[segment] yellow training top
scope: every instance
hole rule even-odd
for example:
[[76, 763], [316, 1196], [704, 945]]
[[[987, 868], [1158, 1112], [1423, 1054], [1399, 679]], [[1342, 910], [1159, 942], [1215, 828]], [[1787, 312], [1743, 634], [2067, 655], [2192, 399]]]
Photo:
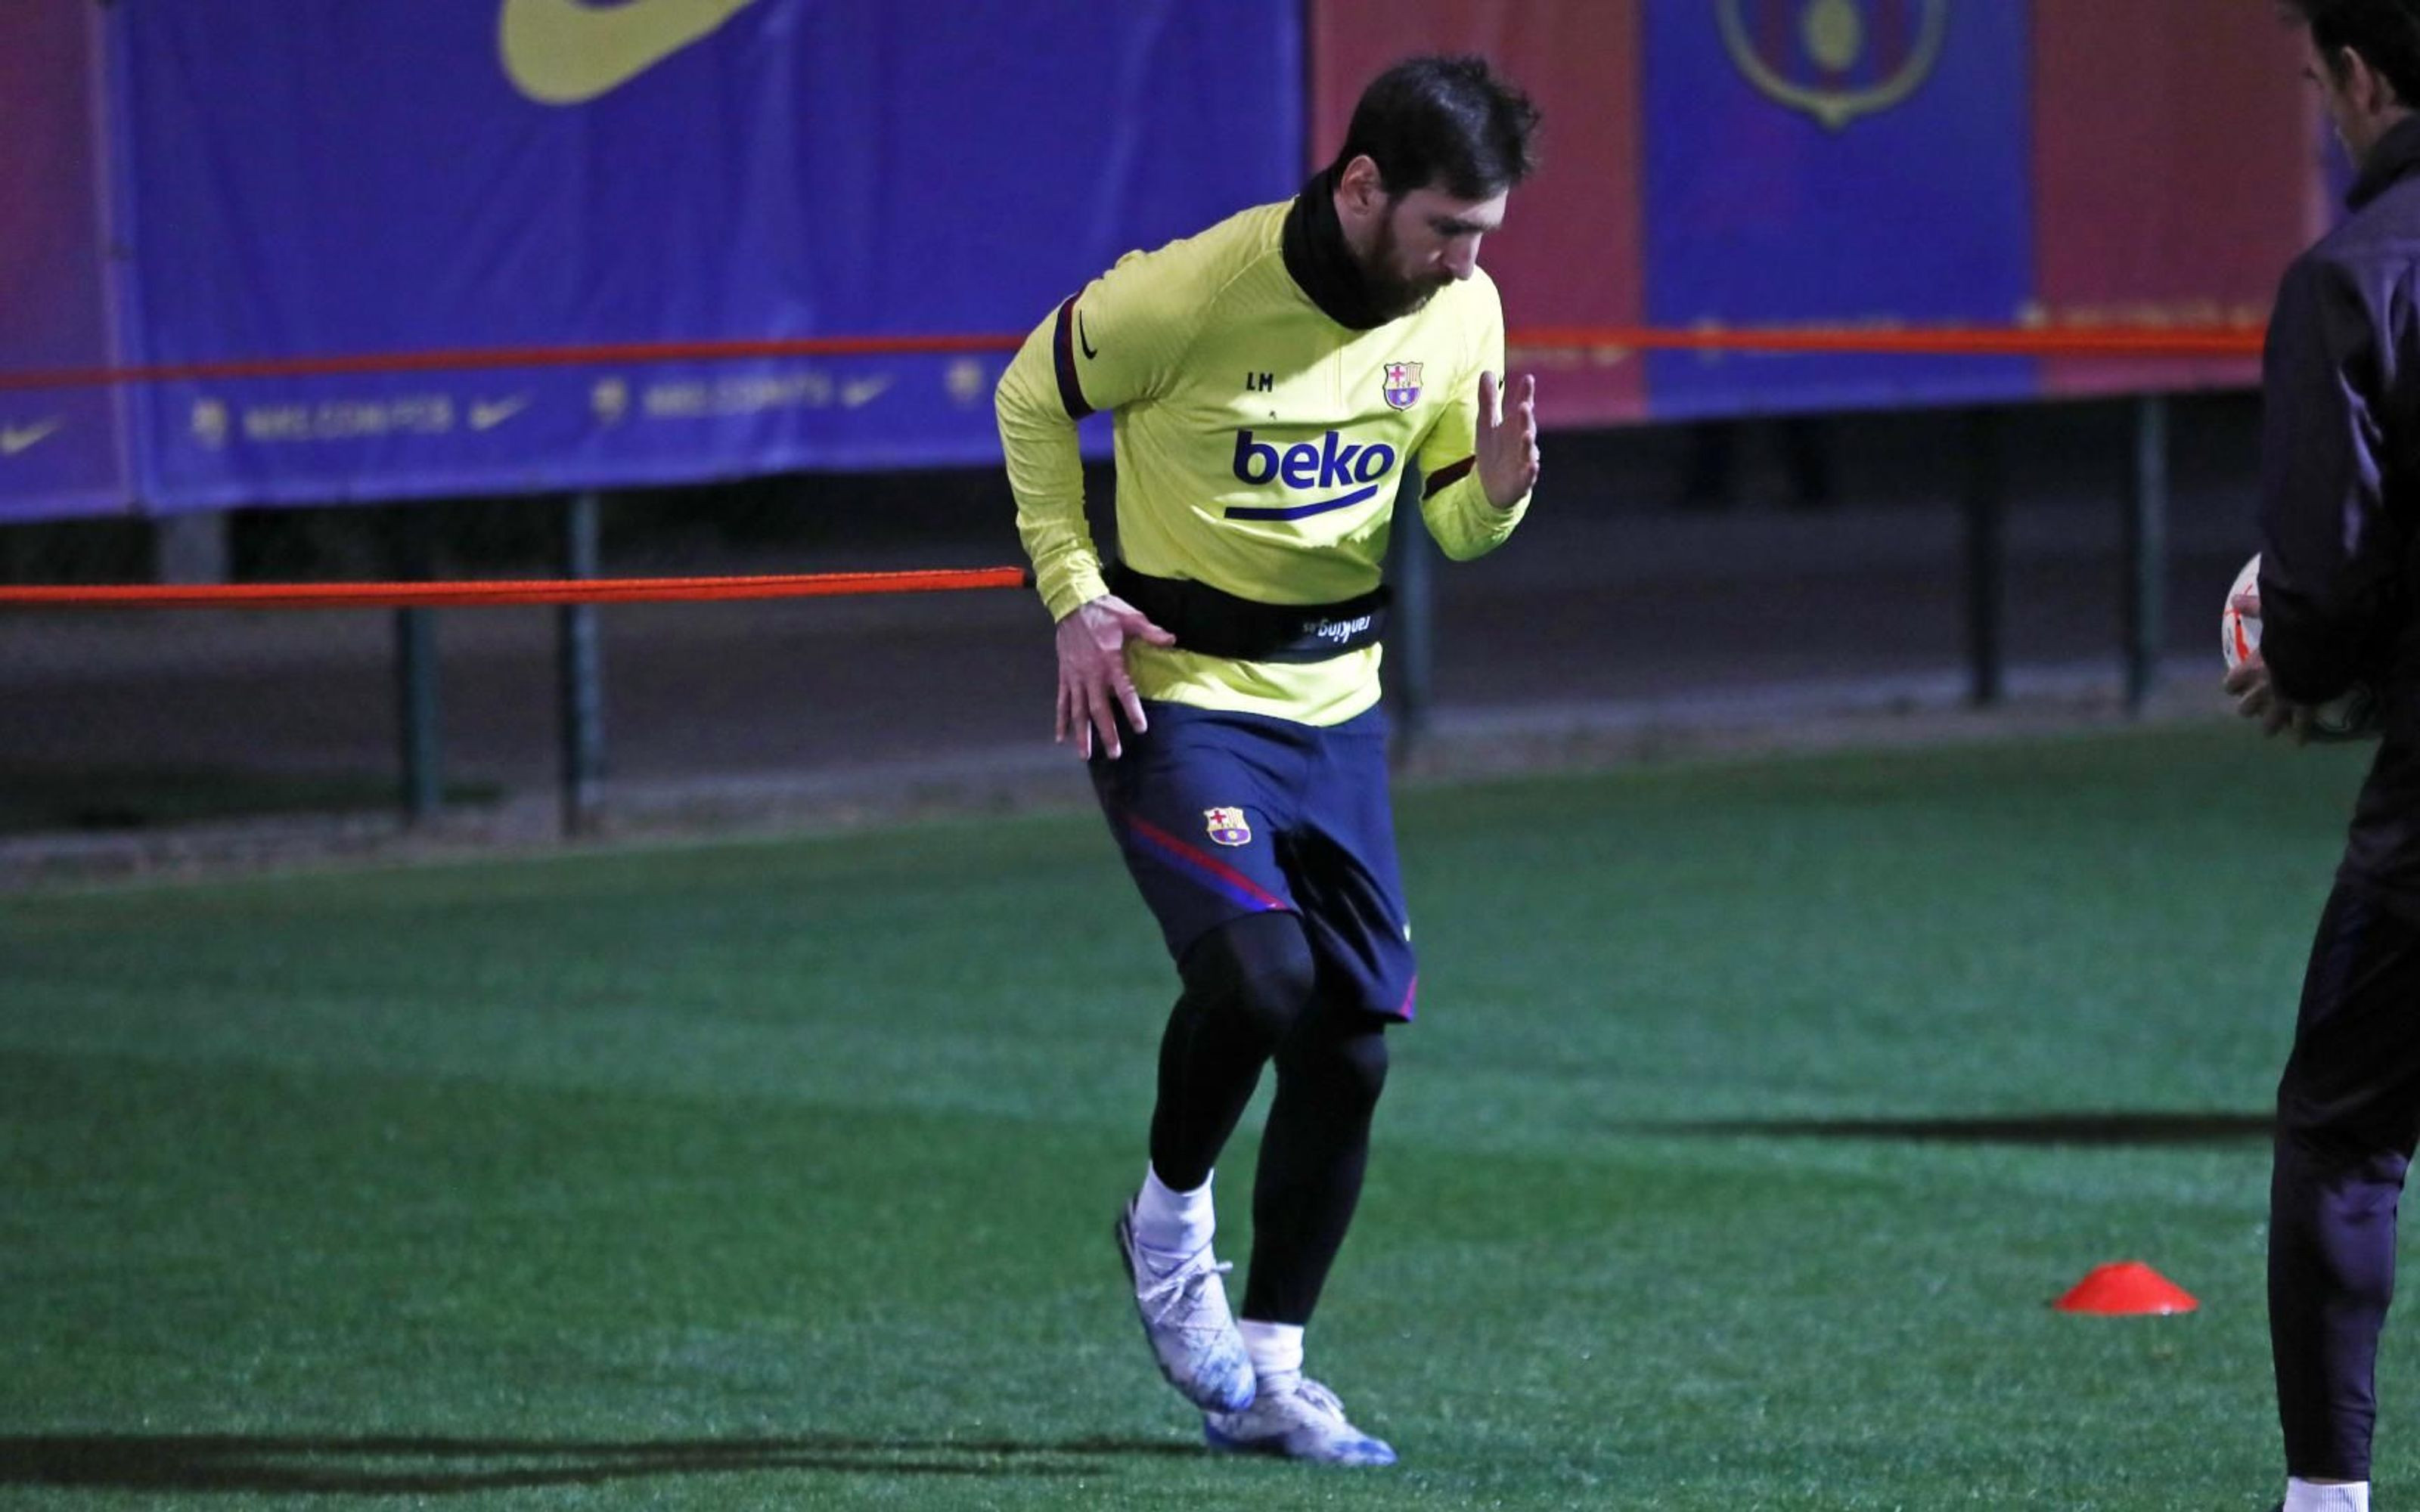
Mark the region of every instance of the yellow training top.
[[[1113, 411], [1118, 539], [1125, 563], [1149, 577], [1192, 580], [1258, 603], [1308, 606], [1350, 599], [1380, 585], [1396, 493], [1408, 456], [1427, 479], [1421, 515], [1448, 557], [1474, 559], [1506, 540], [1528, 503], [1490, 505], [1472, 468], [1480, 372], [1502, 370], [1503, 325], [1499, 295], [1483, 271], [1439, 290], [1419, 312], [1365, 331], [1338, 323], [1295, 279], [1282, 246], [1298, 202], [1251, 208], [1191, 238], [1125, 256], [1034, 330], [999, 384], [996, 404], [1021, 536], [1054, 621], [1109, 590], [1084, 517], [1077, 421], [1097, 409]], [[1142, 698], [1334, 725], [1377, 702], [1381, 648], [1373, 643], [1322, 662], [1249, 662], [1129, 642], [1128, 669]]]

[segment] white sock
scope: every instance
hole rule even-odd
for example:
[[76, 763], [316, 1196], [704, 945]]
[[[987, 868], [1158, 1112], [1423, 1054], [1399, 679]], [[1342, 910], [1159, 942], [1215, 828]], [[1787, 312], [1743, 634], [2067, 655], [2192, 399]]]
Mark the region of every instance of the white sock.
[[1248, 1319], [1239, 1320], [1238, 1326], [1258, 1379], [1266, 1382], [1276, 1378], [1298, 1377], [1303, 1366], [1305, 1325], [1266, 1322]]
[[2289, 1476], [2282, 1512], [2369, 1512], [2369, 1486], [2366, 1481], [2325, 1486]]
[[1162, 1182], [1156, 1170], [1148, 1169], [1135, 1203], [1133, 1223], [1137, 1240], [1156, 1264], [1164, 1257], [1168, 1263], [1156, 1267], [1164, 1272], [1171, 1270], [1211, 1242], [1216, 1224], [1211, 1180], [1207, 1176], [1197, 1190], [1178, 1193]]

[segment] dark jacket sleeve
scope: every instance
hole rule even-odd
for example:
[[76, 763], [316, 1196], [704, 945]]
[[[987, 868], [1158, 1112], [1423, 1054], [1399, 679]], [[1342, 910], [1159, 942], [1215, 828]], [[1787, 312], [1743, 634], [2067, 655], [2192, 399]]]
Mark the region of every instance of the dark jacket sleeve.
[[2318, 703], [2335, 697], [2359, 677], [2386, 621], [2401, 556], [2397, 528], [2385, 512], [2381, 486], [2381, 440], [2372, 403], [2380, 381], [2378, 322], [2352, 270], [2308, 255], [2288, 269], [2273, 315], [2264, 361], [2264, 423], [2261, 516], [2261, 653], [2278, 692], [2296, 702]]

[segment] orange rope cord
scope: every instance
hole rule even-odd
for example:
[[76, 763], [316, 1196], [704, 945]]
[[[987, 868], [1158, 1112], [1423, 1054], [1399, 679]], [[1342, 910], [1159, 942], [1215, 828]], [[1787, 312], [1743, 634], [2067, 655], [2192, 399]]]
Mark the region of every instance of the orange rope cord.
[[650, 602], [696, 602], [964, 591], [1025, 587], [1032, 581], [1028, 568], [1006, 566], [994, 568], [755, 576], [532, 580], [0, 587], [0, 608], [47, 608], [307, 609], [311, 609], [474, 607]]
[[[1003, 567], [916, 572], [599, 579], [270, 584], [0, 587], [0, 608], [147, 608], [284, 609], [449, 607], [730, 600], [977, 590], [1031, 585], [1027, 568]], [[2259, 356], [2262, 337], [2257, 328], [1759, 328], [1683, 330], [1624, 327], [1529, 329], [1510, 333], [1508, 347], [1533, 350], [1611, 349], [2233, 361]], [[1015, 351], [1024, 338], [1011, 335], [906, 335], [475, 348], [0, 373], [0, 392], [165, 382], [791, 357], [888, 356]]]
[[[1025, 338], [997, 333], [653, 342], [431, 350], [0, 372], [0, 392], [69, 389], [178, 381], [205, 381], [810, 357], [945, 355], [1015, 351]], [[2259, 354], [2261, 332], [2252, 327], [2203, 328], [1804, 328], [1670, 329], [1637, 327], [1540, 328], [1511, 332], [1510, 347], [1536, 349], [1633, 349], [2162, 359], [2246, 358]]]
[[713, 340], [487, 348], [449, 348], [417, 351], [311, 356], [0, 373], [0, 390], [79, 388], [144, 383], [622, 364], [785, 357], [884, 356], [950, 354], [1016, 349], [1023, 337], [971, 335]]
[[2263, 332], [2252, 328], [2235, 326], [2193, 329], [2093, 328], [1762, 328], [1676, 330], [1639, 328], [1543, 328], [1511, 333], [1507, 346], [1529, 349], [1617, 348], [1716, 351], [1900, 355], [2014, 356], [2043, 358], [2233, 359], [2258, 357]]

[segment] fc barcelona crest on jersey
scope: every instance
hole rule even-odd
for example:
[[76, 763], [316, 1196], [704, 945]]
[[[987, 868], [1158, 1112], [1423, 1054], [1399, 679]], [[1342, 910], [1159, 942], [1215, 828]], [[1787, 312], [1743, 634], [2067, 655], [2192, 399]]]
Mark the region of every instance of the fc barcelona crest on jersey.
[[1251, 834], [1245, 812], [1239, 808], [1222, 807], [1205, 810], [1206, 827], [1210, 838], [1220, 846], [1238, 847], [1250, 843]]
[[1407, 409], [1419, 401], [1421, 391], [1422, 363], [1414, 362], [1395, 362], [1383, 364], [1383, 392], [1386, 402], [1396, 409]]

